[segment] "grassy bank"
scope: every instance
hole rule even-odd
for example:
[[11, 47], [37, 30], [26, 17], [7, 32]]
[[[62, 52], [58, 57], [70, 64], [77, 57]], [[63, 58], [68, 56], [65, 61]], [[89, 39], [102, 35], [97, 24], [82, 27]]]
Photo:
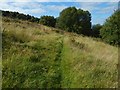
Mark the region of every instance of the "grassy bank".
[[50, 87], [59, 88], [95, 88], [93, 87], [100, 88], [106, 88], [110, 87], [112, 88], [117, 87], [118, 81], [117, 83], [118, 74], [117, 70], [118, 60], [118, 51], [117, 47], [114, 47], [99, 41], [96, 41], [89, 37], [83, 37], [83, 36], [72, 33], [65, 32], [59, 31], [54, 28], [50, 28], [42, 25], [25, 21], [16, 20], [3, 17], [3, 54], [2, 52], [3, 58], [2, 62], [3, 66], [3, 78], [2, 76], [3, 81], [2, 84], [3, 88], [19, 87], [20, 88], [52, 88]]

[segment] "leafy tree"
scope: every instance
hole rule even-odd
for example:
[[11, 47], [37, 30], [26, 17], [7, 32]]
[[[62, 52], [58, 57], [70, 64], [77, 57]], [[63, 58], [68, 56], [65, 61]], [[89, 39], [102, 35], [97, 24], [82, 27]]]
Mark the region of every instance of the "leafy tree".
[[100, 30], [102, 27], [102, 25], [98, 24], [94, 25], [92, 27], [92, 36], [96, 37], [100, 37]]
[[18, 19], [26, 20], [26, 15], [22, 14], [19, 14], [17, 15]]
[[[73, 23], [75, 23], [77, 18], [76, 19], [77, 15], [77, 12], [76, 14], [77, 10], [75, 7], [70, 7], [65, 9], [60, 13], [60, 17], [59, 15], [57, 22], [58, 21], [56, 26], [59, 28], [64, 29], [67, 31], [68, 31], [72, 32], [73, 30], [73, 25], [74, 27]], [[72, 23], [71, 24], [71, 22], [72, 22]]]
[[31, 17], [28, 13], [26, 16], [26, 20], [30, 20], [31, 18]]
[[103, 40], [108, 43], [114, 45], [119, 45], [120, 41], [119, 37], [120, 33], [120, 10], [118, 10], [114, 12], [114, 14], [107, 19], [102, 28], [100, 31], [100, 33], [102, 37]]
[[39, 21], [41, 24], [53, 27], [55, 27], [56, 21], [56, 19], [52, 16], [41, 16], [40, 21]]
[[56, 27], [61, 28], [59, 29], [63, 29], [70, 32], [75, 32], [79, 34], [90, 35], [91, 31], [91, 21], [90, 23], [91, 19], [91, 16], [89, 12], [88, 11], [84, 11], [81, 9], [77, 9], [74, 7], [69, 7], [65, 9], [61, 12], [60, 11], [60, 15], [57, 20]]
[[10, 11], [2, 11], [2, 16], [10, 17]]

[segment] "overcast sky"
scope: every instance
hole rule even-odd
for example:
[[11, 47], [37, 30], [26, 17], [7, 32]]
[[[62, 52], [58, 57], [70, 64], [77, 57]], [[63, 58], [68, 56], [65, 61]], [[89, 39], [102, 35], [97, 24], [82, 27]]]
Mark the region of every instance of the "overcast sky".
[[[119, 7], [118, 6], [117, 0], [104, 0], [105, 1], [107, 2], [103, 2], [103, 0], [96, 0], [98, 1], [96, 2], [94, 2], [95, 0], [94, 1], [90, 0], [86, 0], [86, 2], [81, 2], [81, 0], [66, 0], [66, 3], [65, 1], [64, 3], [65, 0], [63, 1], [63, 0], [56, 0], [58, 1], [54, 0], [55, 1], [51, 0], [22, 0], [21, 2], [18, 0], [1, 0], [0, 3], [0, 8], [1, 10], [10, 11], [15, 11], [26, 14], [29, 14], [39, 18], [40, 16], [45, 15], [50, 15], [56, 17], [58, 17], [60, 12], [64, 9], [71, 6], [75, 6], [76, 8], [80, 8], [84, 10], [88, 10], [91, 14], [92, 18], [92, 24], [98, 24], [96, 23], [103, 24], [106, 19], [113, 14], [114, 10], [115, 10]], [[63, 2], [59, 2], [61, 1]], [[114, 1], [116, 2], [113, 2]]]

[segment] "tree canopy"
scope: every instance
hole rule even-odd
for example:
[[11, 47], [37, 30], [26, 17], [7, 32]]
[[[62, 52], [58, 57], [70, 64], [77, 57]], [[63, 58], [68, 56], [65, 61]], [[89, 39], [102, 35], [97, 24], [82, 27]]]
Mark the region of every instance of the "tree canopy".
[[41, 16], [40, 21], [39, 21], [41, 24], [53, 27], [55, 27], [56, 21], [56, 19], [52, 16]]
[[120, 43], [119, 34], [120, 36], [120, 9], [115, 11], [112, 16], [109, 17], [102, 26], [99, 24], [93, 25], [91, 29], [91, 15], [89, 11], [85, 11], [81, 9], [78, 9], [74, 7], [69, 7], [65, 9], [63, 9], [60, 13], [60, 14], [58, 18], [54, 18], [53, 16], [42, 16], [39, 18], [37, 18], [33, 16], [28, 15], [28, 14], [26, 15], [21, 13], [8, 11], [2, 11], [0, 10], [2, 12], [2, 16], [8, 17], [16, 19], [27, 20], [33, 22], [42, 23], [40, 24], [46, 25], [52, 27], [56, 27], [69, 32], [74, 32], [78, 34], [82, 34], [90, 36], [93, 36], [97, 38], [100, 37], [102, 38], [102, 40], [110, 44], [115, 45], [119, 45]]
[[33, 16], [27, 15], [29, 14], [26, 15], [22, 13], [15, 12], [7, 11], [0, 11], [2, 12], [2, 16], [9, 17], [15, 19], [27, 20], [33, 22], [39, 22], [39, 18], [37, 18]]
[[120, 10], [118, 10], [114, 12], [114, 14], [107, 19], [102, 28], [100, 31], [100, 33], [102, 37], [103, 40], [108, 43], [114, 45], [118, 45], [120, 42], [119, 36], [120, 34]]
[[96, 37], [100, 37], [100, 30], [102, 27], [102, 25], [98, 24], [96, 24], [92, 26], [92, 36]]
[[63, 29], [70, 32], [75, 32], [79, 34], [90, 35], [91, 31], [91, 15], [88, 11], [84, 11], [81, 9], [77, 9], [74, 7], [69, 7], [65, 9], [61, 12], [60, 11], [60, 16], [58, 17], [56, 26], [61, 29]]

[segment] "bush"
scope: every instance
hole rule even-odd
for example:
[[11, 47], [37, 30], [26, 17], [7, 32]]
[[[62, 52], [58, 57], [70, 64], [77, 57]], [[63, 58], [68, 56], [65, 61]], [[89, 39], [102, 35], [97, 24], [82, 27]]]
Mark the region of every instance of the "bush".
[[114, 14], [107, 19], [102, 28], [100, 31], [100, 35], [101, 35], [103, 40], [108, 43], [114, 45], [119, 45], [120, 41], [119, 37], [120, 33], [120, 10], [118, 10], [114, 12]]
[[102, 27], [102, 25], [98, 24], [94, 25], [92, 27], [92, 36], [96, 37], [100, 37], [100, 30]]
[[41, 24], [53, 27], [55, 27], [56, 21], [56, 19], [52, 16], [41, 16], [40, 21], [39, 20], [40, 24]]
[[33, 17], [35, 16], [26, 15], [22, 13], [14, 12], [8, 11], [4, 11], [0, 10], [1, 13], [2, 11], [2, 16], [7, 17], [13, 18], [14, 19], [27, 20], [33, 22], [37, 22], [38, 23], [39, 22], [39, 18]]

